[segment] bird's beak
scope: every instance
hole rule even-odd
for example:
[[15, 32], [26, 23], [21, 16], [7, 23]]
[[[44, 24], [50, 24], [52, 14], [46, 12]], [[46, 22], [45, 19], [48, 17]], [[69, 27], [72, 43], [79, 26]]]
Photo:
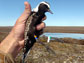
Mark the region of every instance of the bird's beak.
[[49, 9], [48, 12], [50, 12], [52, 14], [54, 13]]

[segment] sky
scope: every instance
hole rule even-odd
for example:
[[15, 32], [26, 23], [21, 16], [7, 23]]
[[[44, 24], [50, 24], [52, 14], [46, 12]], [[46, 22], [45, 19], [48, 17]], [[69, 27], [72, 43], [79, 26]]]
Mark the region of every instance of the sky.
[[36, 7], [41, 1], [46, 1], [50, 3], [52, 12], [53, 12], [53, 14], [47, 13], [49, 12], [46, 13], [47, 19], [45, 20], [46, 26], [84, 26], [84, 0], [0, 0], [0, 26], [13, 26], [20, 15], [21, 15], [24, 10], [24, 2], [27, 1], [31, 4], [32, 9]]

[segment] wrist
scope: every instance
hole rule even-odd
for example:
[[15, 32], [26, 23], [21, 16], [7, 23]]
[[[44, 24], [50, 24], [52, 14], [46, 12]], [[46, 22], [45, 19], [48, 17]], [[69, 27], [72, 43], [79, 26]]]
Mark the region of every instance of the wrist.
[[0, 49], [2, 52], [10, 54], [14, 57], [16, 57], [17, 53], [18, 52], [20, 51], [18, 51], [20, 47], [18, 43], [18, 39], [14, 38], [14, 36], [11, 32], [1, 43], [0, 45]]

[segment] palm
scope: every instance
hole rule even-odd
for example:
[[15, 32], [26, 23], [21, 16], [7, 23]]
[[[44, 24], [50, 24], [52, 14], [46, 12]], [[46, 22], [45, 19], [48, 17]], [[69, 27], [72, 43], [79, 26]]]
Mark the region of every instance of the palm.
[[14, 34], [15, 38], [18, 38], [19, 40], [23, 40], [24, 36], [24, 32], [26, 19], [27, 19], [31, 11], [31, 8], [29, 4], [28, 3], [28, 2], [23, 3], [25, 4], [25, 9], [23, 13], [16, 22], [16, 23], [13, 29]]

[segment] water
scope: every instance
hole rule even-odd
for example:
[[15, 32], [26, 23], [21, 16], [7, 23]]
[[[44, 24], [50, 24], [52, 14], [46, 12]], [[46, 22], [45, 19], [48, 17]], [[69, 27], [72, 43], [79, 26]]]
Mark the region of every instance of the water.
[[80, 39], [84, 39], [84, 34], [71, 33], [45, 33], [42, 35], [48, 36], [60, 38], [69, 38]]

